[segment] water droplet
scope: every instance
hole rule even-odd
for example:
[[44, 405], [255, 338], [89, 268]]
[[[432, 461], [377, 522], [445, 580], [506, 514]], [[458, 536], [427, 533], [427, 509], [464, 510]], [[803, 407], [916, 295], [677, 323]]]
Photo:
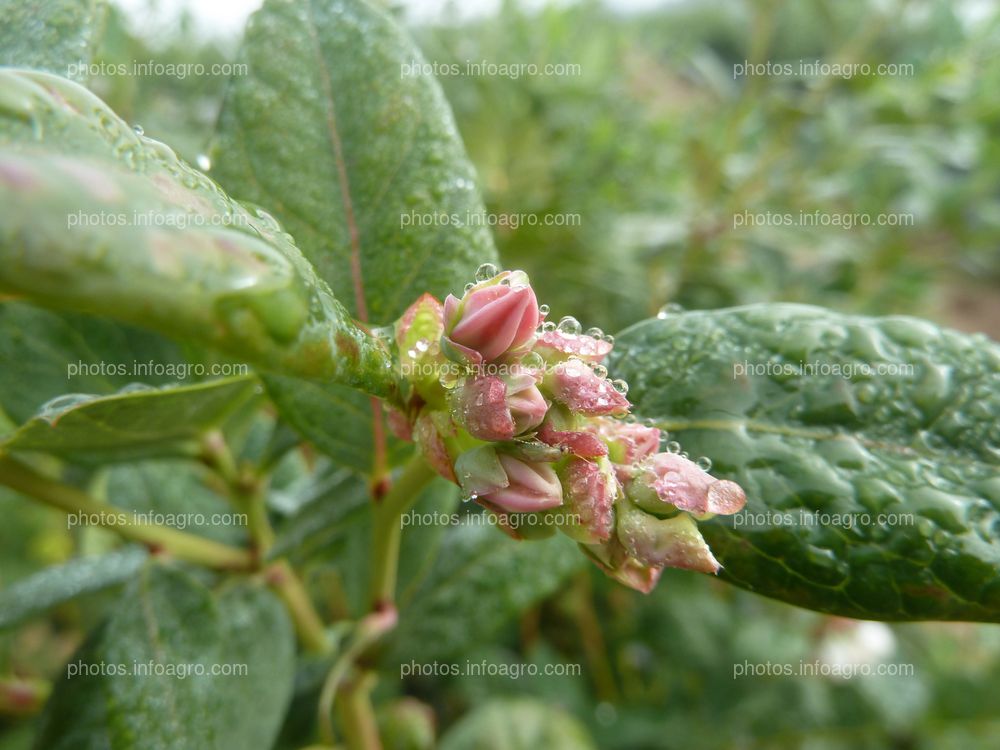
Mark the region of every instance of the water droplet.
[[609, 344], [614, 345], [615, 339], [613, 335], [609, 334], [604, 334], [602, 338], [602, 340], [608, 343]]
[[681, 313], [684, 309], [681, 305], [674, 303], [663, 305], [658, 311], [656, 317], [661, 320], [666, 319], [667, 317]]
[[498, 274], [497, 267], [490, 263], [484, 263], [476, 269], [476, 281], [488, 281]]
[[602, 365], [598, 364], [593, 366], [593, 370], [596, 375], [600, 378], [605, 378], [607, 375], [607, 368]]
[[601, 339], [604, 334], [602, 330], [598, 327], [592, 327], [586, 330], [586, 335], [594, 338]]
[[699, 468], [706, 472], [710, 471], [712, 467], [712, 463], [711, 459], [706, 456], [702, 456], [697, 459], [696, 463]]
[[578, 320], [571, 316], [564, 316], [559, 322], [558, 329], [562, 334], [576, 335], [580, 334], [581, 326]]
[[464, 290], [466, 293], [470, 291], [475, 285], [474, 283], [470, 282], [465, 285]]
[[547, 316], [550, 311], [550, 306], [546, 304], [541, 304], [538, 309], [541, 316]]
[[415, 344], [415, 349], [420, 353], [427, 352], [430, 346], [429, 342], [425, 339], [419, 339]]
[[533, 370], [543, 368], [545, 363], [544, 360], [539, 353], [533, 351], [528, 353], [521, 359], [520, 363], [522, 367]]
[[627, 395], [629, 388], [628, 384], [625, 380], [621, 379], [617, 379], [612, 381], [612, 385], [615, 389], [617, 391], [623, 395]]
[[197, 155], [196, 159], [196, 163], [199, 169], [203, 171], [209, 171], [212, 165], [211, 160], [208, 155], [203, 153]]
[[551, 321], [547, 321], [542, 324], [542, 332], [551, 332], [556, 330], [556, 324]]
[[144, 135], [144, 130], [141, 125], [137, 124], [133, 126], [133, 130], [135, 134], [140, 136]]
[[681, 453], [681, 448], [680, 444], [676, 441], [668, 441], [666, 445], [666, 451], [670, 453], [677, 454]]

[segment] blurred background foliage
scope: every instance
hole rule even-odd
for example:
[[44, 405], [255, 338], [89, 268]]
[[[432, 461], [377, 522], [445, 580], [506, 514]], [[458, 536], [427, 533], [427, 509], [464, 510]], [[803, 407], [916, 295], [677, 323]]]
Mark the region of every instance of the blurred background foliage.
[[[530, 10], [506, 1], [496, 17], [412, 28], [429, 62], [579, 63], [579, 76], [441, 76], [441, 80], [479, 175], [490, 213], [519, 218], [520, 226], [497, 227], [496, 238], [506, 266], [526, 268], [555, 317], [570, 313], [612, 332], [672, 304], [706, 309], [762, 301], [799, 301], [870, 314], [911, 313], [1000, 339], [1000, 13], [994, 3], [951, 0], [703, 0], [625, 15], [588, 1]], [[523, 677], [384, 676], [379, 691], [387, 699], [408, 695], [434, 707], [439, 728], [487, 718], [494, 701], [535, 699], [580, 721], [600, 748], [798, 748], [991, 749], [1000, 746], [1000, 631], [995, 626], [954, 623], [891, 625], [852, 622], [777, 604], [702, 576], [671, 571], [650, 597], [623, 589], [589, 568], [538, 606], [510, 622], [507, 602], [480, 600], [503, 626], [494, 637], [443, 653], [450, 661], [583, 666], [580, 675]], [[90, 86], [119, 113], [193, 162], [203, 162], [225, 85], [225, 77], [96, 76]], [[0, 492], [0, 588], [78, 551], [108, 547], [106, 531], [66, 532], [59, 517]], [[59, 608], [44, 620], [0, 633], [0, 675], [52, 676], [111, 597], [99, 594]], [[143, 39], [114, 11], [98, 58], [106, 63], [231, 61], [237, 40], [198, 38], [184, 17], [172, 32]], [[357, 487], [309, 452], [283, 463], [275, 507], [290, 512], [324, 494], [363, 498]], [[912, 76], [734, 76], [734, 64], [799, 62], [912, 64]], [[733, 678], [736, 666], [815, 662], [827, 664], [912, 664], [912, 676], [843, 678], [773, 674]], [[818, 212], [833, 214], [913, 214], [912, 226], [734, 226], [734, 216]], [[314, 578], [333, 575], [366, 536], [333, 535], [316, 541]], [[0, 750], [27, 747], [27, 724], [0, 717]], [[304, 745], [294, 714], [281, 739], [285, 748]], [[404, 701], [386, 712], [386, 724], [420, 707]], [[580, 216], [577, 226], [545, 226], [547, 216]], [[334, 580], [349, 602], [351, 581]], [[413, 736], [396, 747], [421, 747]], [[422, 663], [418, 649], [402, 658]]]

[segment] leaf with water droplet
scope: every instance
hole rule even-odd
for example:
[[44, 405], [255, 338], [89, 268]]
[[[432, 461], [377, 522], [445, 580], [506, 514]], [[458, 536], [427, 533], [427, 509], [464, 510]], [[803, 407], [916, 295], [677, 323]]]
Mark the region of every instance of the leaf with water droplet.
[[[719, 311], [681, 312], [639, 324], [622, 333], [609, 362], [614, 374], [628, 380], [635, 412], [674, 434], [693, 455], [711, 458], [713, 475], [738, 482], [746, 490], [747, 506], [741, 514], [699, 524], [724, 569], [720, 576], [757, 592], [802, 606], [852, 617], [893, 620], [948, 619], [1000, 621], [1000, 546], [995, 538], [983, 539], [983, 528], [1000, 529], [1000, 439], [995, 428], [1000, 410], [1000, 391], [990, 377], [1000, 371], [1000, 346], [981, 337], [965, 335], [910, 318], [866, 318], [798, 305], [760, 305]], [[805, 523], [802, 518], [831, 519], [826, 523]]]

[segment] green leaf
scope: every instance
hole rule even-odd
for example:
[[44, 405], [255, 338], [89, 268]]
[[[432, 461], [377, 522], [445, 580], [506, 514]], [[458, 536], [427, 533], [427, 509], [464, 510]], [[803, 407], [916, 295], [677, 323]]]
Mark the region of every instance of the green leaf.
[[440, 750], [533, 750], [537, 748], [556, 750], [589, 750], [596, 747], [584, 726], [571, 715], [555, 707], [536, 700], [520, 699], [495, 700], [480, 706], [464, 717], [450, 729], [440, 744]]
[[[266, 590], [241, 586], [217, 597], [185, 573], [149, 565], [125, 592], [110, 619], [90, 637], [68, 666], [78, 673], [56, 681], [56, 688], [43, 715], [36, 746], [48, 750], [103, 750], [109, 747], [141, 747], [154, 750], [268, 748], [276, 737], [291, 694], [294, 670], [294, 642], [291, 626], [278, 600]], [[137, 673], [142, 668], [153, 674]]]
[[395, 387], [385, 343], [357, 327], [278, 224], [264, 211], [252, 212], [228, 197], [215, 183], [177, 158], [166, 145], [137, 134], [85, 88], [46, 73], [0, 69], [0, 86], [7, 96], [0, 114], [0, 291], [24, 296], [40, 304], [103, 315], [195, 341], [273, 371], [355, 386], [377, 395], [390, 395]]
[[[387, 14], [360, 0], [295, 0], [291, 2], [266, 2], [247, 27], [242, 57], [249, 67], [248, 74], [232, 77], [220, 121], [214, 155], [220, 180], [235, 194], [273, 208], [339, 299], [346, 301], [361, 319], [385, 323], [392, 321], [424, 291], [441, 296], [464, 286], [481, 262], [495, 262], [496, 254], [488, 228], [468, 225], [466, 216], [484, 212], [472, 169], [441, 88], [431, 76], [404, 74], [408, 67], [424, 59], [414, 44]], [[457, 215], [458, 225], [407, 224], [407, 216]]]
[[36, 416], [0, 443], [3, 450], [43, 452], [87, 463], [126, 461], [158, 456], [195, 455], [199, 449], [198, 440], [204, 433], [220, 424], [227, 416], [253, 396], [256, 380], [250, 376], [240, 376], [185, 386], [157, 388], [131, 387], [111, 396], [65, 395], [47, 403]]
[[676, 314], [638, 324], [619, 336], [610, 366], [615, 376], [627, 379], [636, 413], [670, 432], [692, 456], [709, 456], [717, 476], [737, 480], [747, 491], [747, 508], [736, 517], [701, 524], [707, 541], [724, 566], [723, 577], [747, 589], [809, 608], [859, 618], [892, 620], [949, 619], [1000, 621], [1000, 422], [1000, 347], [980, 335], [963, 335], [916, 319], [855, 317], [799, 305], [763, 305], [726, 310]]
[[[359, 0], [268, 2], [249, 22], [242, 56], [250, 71], [231, 80], [213, 153], [218, 178], [235, 194], [270, 207], [297, 238], [299, 246], [338, 296], [364, 321], [391, 322], [424, 291], [440, 296], [462, 289], [480, 263], [497, 261], [492, 238], [484, 224], [469, 226], [466, 216], [482, 217], [484, 208], [451, 112], [436, 81], [430, 76], [402, 76], [404, 68], [422, 60], [420, 52], [388, 15]], [[268, 378], [267, 387], [289, 423], [339, 463], [369, 473], [373, 456], [373, 413], [365, 400], [332, 385], [303, 386], [294, 380]], [[433, 223], [439, 217], [457, 217], [457, 224]]]
[[40, 69], [82, 81], [88, 77], [87, 70], [96, 42], [103, 28], [107, 5], [105, 0], [0, 0], [0, 65]]
[[0, 592], [0, 629], [16, 625], [57, 605], [85, 594], [96, 592], [122, 583], [133, 578], [147, 558], [147, 552], [142, 548], [130, 547], [95, 557], [75, 558], [63, 564], [49, 567], [15, 583]]
[[186, 363], [177, 346], [153, 333], [92, 316], [56, 313], [19, 302], [0, 303], [0, 360], [4, 365], [0, 370], [0, 406], [19, 424], [28, 420], [48, 401], [69, 391], [102, 395], [108, 395], [136, 381], [160, 386], [177, 380], [166, 372], [181, 372]]
[[488, 524], [472, 521], [455, 526], [446, 532], [440, 551], [424, 581], [413, 593], [410, 606], [401, 608], [400, 626], [389, 658], [397, 663], [412, 658], [425, 661], [459, 654], [470, 645], [493, 634], [512, 617], [553, 592], [571, 574], [586, 564], [585, 558], [568, 538], [560, 535], [541, 541], [522, 542], [513, 540]]

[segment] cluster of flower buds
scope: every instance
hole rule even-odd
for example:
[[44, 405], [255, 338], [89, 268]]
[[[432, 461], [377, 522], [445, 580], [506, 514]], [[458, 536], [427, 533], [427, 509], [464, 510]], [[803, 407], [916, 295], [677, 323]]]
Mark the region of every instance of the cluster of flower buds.
[[571, 537], [609, 575], [634, 589], [650, 592], [666, 565], [714, 573], [720, 568], [694, 521], [739, 511], [746, 501], [742, 488], [729, 480], [717, 480], [673, 446], [660, 453], [661, 430], [636, 422], [629, 414], [626, 383], [609, 380], [602, 364], [614, 341], [596, 328], [583, 333], [574, 318], [564, 318], [558, 325], [545, 321], [548, 307], [539, 305], [525, 273], [501, 271], [486, 263], [460, 299], [449, 295], [443, 304], [428, 294], [417, 300], [396, 324], [395, 334], [401, 362], [405, 409], [391, 413], [391, 425], [398, 436], [416, 442], [434, 470], [461, 487], [465, 496], [495, 514], [498, 526], [515, 538], [535, 538], [561, 531]]

